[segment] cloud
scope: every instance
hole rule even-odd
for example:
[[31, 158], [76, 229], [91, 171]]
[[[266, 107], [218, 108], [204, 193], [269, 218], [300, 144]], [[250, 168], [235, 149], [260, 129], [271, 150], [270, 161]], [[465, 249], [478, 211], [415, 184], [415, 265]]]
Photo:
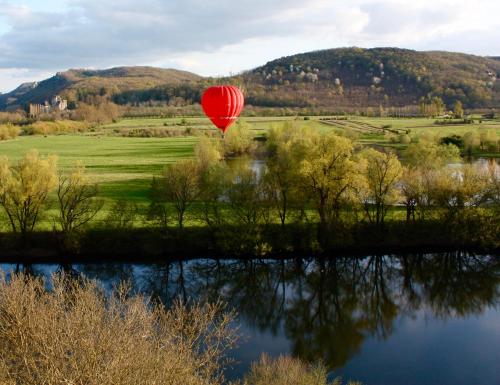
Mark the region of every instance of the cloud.
[[301, 7], [301, 2], [295, 0], [270, 2], [261, 0], [251, 1], [243, 0], [235, 7], [232, 1], [215, 1], [195, 0], [175, 1], [144, 0], [140, 2], [128, 0], [112, 1], [75, 1], [65, 14], [21, 10], [16, 7], [8, 7], [5, 13], [12, 28], [0, 38], [0, 46], [3, 52], [0, 61], [0, 67], [52, 68], [63, 63], [70, 66], [93, 65], [100, 66], [117, 62], [135, 63], [150, 60], [158, 56], [182, 52], [199, 51], [207, 52], [253, 37], [286, 34], [292, 32], [293, 26], [275, 18], [282, 8]]
[[[17, 68], [43, 72], [61, 70], [73, 67], [107, 67], [117, 65], [157, 64], [197, 70], [202, 74], [225, 74], [251, 68], [275, 57], [316, 49], [352, 45], [364, 47], [377, 46], [402, 46], [407, 48], [459, 50], [500, 55], [500, 42], [497, 37], [499, 24], [500, 3], [492, 0], [420, 0], [414, 3], [403, 0], [353, 0], [348, 2], [337, 0], [110, 0], [49, 0], [44, 8], [34, 4], [31, 0], [0, 0], [0, 68], [7, 69]], [[4, 88], [0, 76], [0, 89]]]
[[0, 92], [4, 91], [8, 91], [18, 87], [21, 83], [31, 82], [35, 79], [43, 79], [51, 76], [51, 72], [43, 71], [32, 71], [27, 69], [19, 68], [8, 68], [6, 69], [0, 68]]

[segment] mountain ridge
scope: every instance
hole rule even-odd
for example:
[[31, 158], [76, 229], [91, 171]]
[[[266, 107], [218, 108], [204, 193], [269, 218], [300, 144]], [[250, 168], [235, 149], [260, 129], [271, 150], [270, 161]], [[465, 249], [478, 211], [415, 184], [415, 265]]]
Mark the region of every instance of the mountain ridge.
[[304, 103], [313, 96], [317, 98], [317, 105], [335, 104], [341, 106], [382, 105], [393, 104], [398, 105], [415, 104], [423, 97], [441, 96], [449, 105], [457, 99], [470, 106], [500, 105], [500, 91], [499, 86], [500, 62], [486, 57], [460, 53], [441, 51], [416, 51], [391, 47], [367, 49], [352, 47], [315, 51], [278, 58], [248, 72], [243, 76], [247, 84], [251, 83], [258, 84], [249, 95], [253, 99], [266, 98], [275, 100], [280, 97], [293, 94], [300, 100], [300, 92], [305, 96]]
[[181, 99], [188, 103], [198, 102], [202, 91], [207, 85], [225, 82], [239, 85], [244, 89], [248, 103], [256, 106], [273, 107], [351, 107], [416, 105], [422, 98], [440, 97], [450, 106], [458, 99], [470, 107], [488, 108], [500, 106], [500, 57], [490, 57], [443, 51], [417, 51], [393, 47], [369, 48], [347, 47], [313, 51], [278, 58], [234, 76], [218, 78], [203, 77], [187, 71], [142, 66], [126, 67], [122, 66], [102, 70], [86, 69], [70, 69], [38, 83], [25, 83], [11, 92], [0, 95], [0, 109], [13, 109], [25, 106], [30, 102], [43, 102], [58, 93], [74, 102], [92, 102], [96, 100], [111, 100], [119, 104], [139, 104], [153, 101], [169, 102], [174, 98]]
[[104, 92], [117, 93], [144, 87], [153, 87], [166, 84], [178, 85], [190, 81], [199, 81], [201, 77], [191, 72], [167, 68], [159, 68], [147, 66], [120, 66], [101, 70], [91, 69], [70, 69], [66, 71], [57, 73], [52, 77], [39, 82], [24, 83], [11, 92], [0, 95], [0, 109], [5, 109], [9, 107], [12, 109], [24, 106], [29, 103], [42, 103], [58, 93], [71, 100], [79, 99], [86, 94], [92, 94], [97, 90], [98, 95]]

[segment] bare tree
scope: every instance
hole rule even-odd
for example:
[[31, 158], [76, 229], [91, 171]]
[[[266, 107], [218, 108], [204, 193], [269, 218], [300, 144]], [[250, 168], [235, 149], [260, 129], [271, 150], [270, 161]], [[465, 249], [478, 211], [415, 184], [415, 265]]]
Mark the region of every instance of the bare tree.
[[186, 210], [196, 197], [198, 193], [199, 189], [198, 167], [196, 161], [192, 160], [184, 160], [178, 162], [164, 170], [163, 181], [163, 187], [164, 195], [167, 201], [172, 202], [176, 210], [179, 228], [182, 229], [183, 227]]
[[57, 220], [64, 238], [64, 243], [66, 247], [74, 246], [74, 242], [78, 242], [79, 230], [95, 217], [102, 207], [103, 201], [97, 199], [98, 187], [96, 184], [91, 184], [88, 177], [85, 173], [85, 167], [79, 162], [74, 169], [67, 175], [60, 175], [57, 195], [59, 207], [59, 213]]
[[365, 210], [370, 221], [378, 226], [383, 226], [384, 221], [389, 205], [397, 201], [399, 191], [397, 187], [397, 183], [401, 178], [403, 170], [401, 164], [395, 154], [387, 154], [373, 149], [369, 149], [364, 152], [364, 157], [367, 161], [366, 170], [366, 177], [367, 187], [364, 202]]

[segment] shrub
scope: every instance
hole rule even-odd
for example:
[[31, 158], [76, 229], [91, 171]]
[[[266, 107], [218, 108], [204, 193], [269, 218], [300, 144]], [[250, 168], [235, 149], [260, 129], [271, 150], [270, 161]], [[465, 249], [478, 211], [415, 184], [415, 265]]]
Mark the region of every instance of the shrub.
[[88, 123], [76, 121], [66, 120], [59, 120], [55, 121], [37, 121], [30, 125], [23, 128], [24, 132], [29, 135], [45, 135], [56, 134], [71, 133], [86, 132], [90, 127]]
[[410, 135], [406, 134], [399, 134], [398, 138], [399, 142], [399, 143], [407, 145], [411, 143], [411, 139]]
[[108, 214], [104, 220], [104, 227], [108, 229], [121, 230], [132, 229], [139, 216], [139, 211], [138, 207], [134, 202], [128, 201], [122, 199], [115, 202], [111, 208]]
[[18, 126], [17, 126], [9, 124], [5, 125], [0, 125], [0, 141], [2, 140], [15, 139], [19, 134], [20, 130]]
[[9, 282], [2, 272], [0, 279], [0, 383], [29, 385], [50, 384], [88, 384], [111, 385], [161, 384], [212, 385], [220, 384], [224, 381], [222, 370], [226, 363], [225, 352], [235, 344], [237, 337], [235, 330], [229, 326], [234, 318], [233, 313], [225, 313], [223, 305], [219, 303], [208, 305], [194, 304], [190, 307], [177, 303], [169, 310], [140, 295], [133, 295], [123, 286], [106, 295], [96, 283], [85, 279], [71, 280], [63, 275], [52, 277], [52, 291], [46, 290], [46, 281], [22, 275], [13, 275]]
[[255, 147], [251, 130], [249, 124], [241, 120], [229, 128], [225, 135], [224, 144], [224, 151], [226, 155], [239, 155], [251, 152]]
[[392, 143], [397, 143], [398, 141], [398, 136], [393, 133], [387, 132], [387, 130], [384, 134], [384, 139]]
[[21, 112], [0, 112], [0, 123], [7, 124], [11, 123], [14, 124], [19, 124], [26, 121], [26, 116]]
[[449, 145], [447, 144], [452, 144], [459, 148], [463, 148], [464, 146], [464, 142], [461, 136], [457, 135], [450, 135], [452, 136], [447, 136], [440, 139], [440, 144]]
[[[314, 366], [310, 366], [296, 359], [282, 356], [276, 359], [271, 359], [268, 355], [263, 355], [258, 363], [253, 364], [250, 373], [245, 377], [244, 385], [340, 385], [341, 381], [337, 379], [332, 382], [328, 382], [327, 377], [327, 371], [324, 366], [320, 365]], [[350, 385], [356, 385], [356, 383], [349, 382]]]
[[146, 128], [123, 129], [119, 131], [122, 136], [135, 137], [155, 137], [162, 138], [167, 137], [188, 136], [193, 134], [193, 130], [190, 126], [183, 130], [178, 128], [166, 128], [160, 127], [156, 128], [152, 127]]

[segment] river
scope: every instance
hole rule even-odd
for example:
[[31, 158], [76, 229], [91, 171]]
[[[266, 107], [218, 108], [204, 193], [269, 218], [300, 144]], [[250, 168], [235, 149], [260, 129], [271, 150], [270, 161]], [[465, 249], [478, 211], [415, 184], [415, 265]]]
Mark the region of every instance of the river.
[[[67, 265], [65, 270], [99, 280], [105, 287], [110, 288], [121, 280], [129, 281], [135, 290], [159, 298], [167, 304], [176, 298], [212, 301], [220, 297], [239, 313], [236, 323], [240, 326], [243, 338], [238, 348], [229, 354], [238, 362], [226, 372], [229, 379], [240, 378], [263, 352], [273, 355], [290, 354], [312, 362], [323, 361], [335, 376], [361, 381], [367, 385], [438, 385], [500, 384], [500, 364], [498, 358], [500, 342], [500, 257], [496, 255], [476, 255], [455, 252], [437, 254], [295, 259], [283, 260], [229, 260], [199, 259], [147, 265], [114, 263]], [[0, 269], [8, 272], [17, 269], [26, 270], [35, 275], [47, 276], [62, 269], [59, 265], [41, 265], [21, 266], [0, 263]]]

